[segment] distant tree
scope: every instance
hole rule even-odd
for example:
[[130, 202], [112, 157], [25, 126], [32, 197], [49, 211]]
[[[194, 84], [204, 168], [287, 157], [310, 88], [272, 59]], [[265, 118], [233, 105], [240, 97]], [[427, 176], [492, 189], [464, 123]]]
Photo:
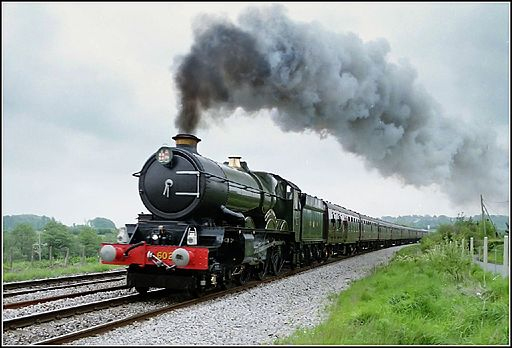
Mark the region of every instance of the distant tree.
[[111, 233], [115, 230], [111, 229], [101, 228], [100, 229], [96, 229], [96, 233], [99, 235], [104, 235], [110, 233]]
[[109, 232], [102, 235], [101, 236], [100, 234], [101, 242], [108, 243], [117, 243], [117, 232], [115, 231], [111, 231], [113, 232]]
[[12, 232], [13, 231], [5, 230], [4, 229], [2, 237], [3, 257], [4, 262], [6, 262], [12, 258], [12, 260], [18, 260], [25, 259], [25, 257], [22, 253], [20, 248], [15, 246], [15, 243], [13, 239]]
[[73, 224], [73, 225], [69, 227], [69, 230], [73, 235], [78, 236], [81, 231], [84, 227], [86, 227], [90, 228], [89, 226], [83, 225], [79, 225]]
[[47, 223], [53, 219], [46, 216], [41, 216], [30, 214], [23, 214], [21, 215], [8, 215], [3, 217], [3, 227], [4, 231], [6, 231], [14, 229], [16, 225], [24, 223], [31, 225], [35, 230], [41, 230]]
[[92, 256], [96, 256], [101, 242], [101, 238], [92, 227], [85, 226], [81, 226], [79, 230], [80, 230], [78, 237], [79, 244], [82, 246], [85, 246], [85, 253], [87, 257]]
[[[482, 239], [485, 235], [486, 236], [490, 238], [495, 238], [497, 234], [496, 230], [494, 226], [489, 219], [485, 219], [483, 225], [480, 221], [478, 224], [479, 228], [479, 234]], [[484, 223], [485, 225], [485, 234], [484, 231]]]
[[110, 220], [105, 218], [97, 217], [93, 219], [88, 221], [88, 225], [93, 228], [96, 229], [114, 229], [115, 231], [116, 227], [115, 224]]
[[37, 237], [36, 233], [34, 229], [30, 224], [26, 223], [22, 223], [15, 226], [13, 230], [9, 233], [8, 237], [4, 241], [4, 252], [8, 252], [12, 247], [13, 251], [13, 254], [17, 256], [16, 259], [22, 258], [30, 260], [32, 252], [33, 245], [36, 241]]
[[[445, 215], [433, 216], [427, 215], [423, 216], [417, 215], [409, 215], [405, 216], [394, 217], [390, 216], [381, 216], [382, 220], [407, 226], [427, 229], [429, 226], [431, 230], [435, 229], [444, 224], [452, 224], [459, 220], [467, 220], [468, 218], [463, 215], [459, 215], [456, 217], [449, 217]], [[499, 234], [504, 234], [507, 228], [507, 224], [509, 220], [509, 217], [504, 215], [490, 215], [491, 218]], [[475, 222], [480, 221], [482, 215], [469, 216], [470, 219]]]
[[53, 221], [49, 221], [44, 228], [42, 237], [44, 242], [48, 244], [47, 245], [52, 247], [52, 252], [53, 256], [61, 254], [64, 252], [65, 248], [69, 248], [71, 252], [72, 251], [76, 251], [77, 247], [74, 236], [70, 232], [68, 227], [59, 222]]
[[485, 221], [486, 230], [484, 235], [483, 224], [479, 221], [474, 221], [471, 217], [466, 220], [462, 218], [458, 219], [455, 223], [447, 224], [442, 224], [437, 228], [436, 232], [430, 234], [421, 240], [421, 245], [423, 250], [431, 248], [434, 245], [443, 241], [447, 242], [454, 241], [461, 242], [463, 239], [465, 243], [469, 242], [470, 238], [474, 238], [475, 244], [481, 243], [486, 235], [490, 240], [495, 238], [495, 231], [494, 227], [490, 221]]

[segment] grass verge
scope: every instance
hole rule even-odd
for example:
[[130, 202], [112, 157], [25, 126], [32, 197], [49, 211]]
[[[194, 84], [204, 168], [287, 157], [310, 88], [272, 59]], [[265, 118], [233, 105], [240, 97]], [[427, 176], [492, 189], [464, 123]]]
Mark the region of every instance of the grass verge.
[[417, 245], [402, 249], [389, 264], [378, 269], [371, 276], [354, 282], [349, 289], [341, 293], [329, 310], [330, 314], [328, 320], [314, 329], [298, 330], [289, 338], [278, 340], [275, 344], [316, 345], [420, 345], [448, 344], [509, 345], [509, 292], [508, 279], [486, 274], [466, 256], [462, 256], [459, 248], [447, 244], [423, 253]]
[[101, 264], [96, 257], [90, 257], [83, 264], [79, 261], [72, 260], [66, 265], [64, 265], [63, 260], [56, 260], [51, 263], [47, 260], [30, 262], [14, 262], [11, 269], [4, 262], [3, 269], [3, 282], [8, 282], [50, 278], [69, 275], [100, 272], [117, 269], [125, 266], [120, 266]]

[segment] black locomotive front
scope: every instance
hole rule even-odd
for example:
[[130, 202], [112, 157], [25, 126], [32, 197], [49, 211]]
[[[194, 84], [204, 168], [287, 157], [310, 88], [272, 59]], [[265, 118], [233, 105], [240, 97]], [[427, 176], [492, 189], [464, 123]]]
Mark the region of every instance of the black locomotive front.
[[200, 223], [228, 220], [232, 222], [238, 220], [244, 226], [245, 212], [264, 214], [275, 205], [276, 201], [274, 191], [278, 181], [264, 178], [271, 181], [268, 185], [250, 171], [244, 170], [243, 163], [236, 157], [231, 158], [228, 164], [220, 164], [202, 156], [197, 153], [197, 143], [201, 140], [193, 135], [187, 134], [179, 134], [173, 138], [176, 142], [176, 147], [162, 147], [146, 161], [141, 171], [135, 175], [139, 176], [139, 194], [145, 206], [157, 218], [172, 220], [191, 221]]
[[126, 224], [126, 234], [120, 235], [118, 244], [104, 244], [100, 251], [103, 263], [128, 265], [127, 284], [142, 292], [151, 287], [202, 289], [214, 287], [233, 278], [241, 279], [251, 270], [266, 269], [270, 254], [274, 262], [273, 270], [278, 269], [279, 260], [283, 260], [284, 242], [290, 234], [280, 234], [266, 233], [277, 230], [286, 232], [293, 216], [284, 213], [292, 208], [292, 194], [286, 190], [292, 184], [271, 173], [250, 171], [245, 162], [241, 162], [239, 157], [230, 157], [229, 162], [217, 163], [197, 153], [198, 138], [189, 134], [179, 134], [173, 138], [176, 142], [176, 147], [163, 146], [147, 160], [140, 172], [133, 174], [139, 178], [139, 194], [144, 204], [151, 214], [139, 214], [138, 224]]

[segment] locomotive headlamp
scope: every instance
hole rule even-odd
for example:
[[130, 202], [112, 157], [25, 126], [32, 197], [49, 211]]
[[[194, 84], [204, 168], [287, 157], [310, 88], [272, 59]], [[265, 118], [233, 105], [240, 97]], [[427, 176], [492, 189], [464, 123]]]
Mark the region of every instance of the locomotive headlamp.
[[157, 152], [156, 155], [156, 159], [160, 164], [164, 165], [168, 165], [171, 163], [173, 155], [171, 148], [170, 148], [166, 146], [162, 146]]
[[187, 244], [190, 245], [197, 245], [197, 231], [195, 227], [189, 227], [187, 230], [188, 234], [187, 239]]
[[129, 242], [129, 238], [125, 227], [122, 227], [118, 229], [117, 241], [122, 244], [126, 244]]

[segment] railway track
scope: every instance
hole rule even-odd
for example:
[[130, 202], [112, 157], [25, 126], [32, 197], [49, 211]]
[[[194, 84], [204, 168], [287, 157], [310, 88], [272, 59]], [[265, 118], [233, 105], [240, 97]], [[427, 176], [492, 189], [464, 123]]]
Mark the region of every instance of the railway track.
[[[330, 260], [291, 270], [287, 269], [282, 275], [274, 276], [270, 276], [261, 281], [253, 280], [241, 286], [234, 287], [229, 289], [205, 294], [198, 298], [176, 301], [170, 304], [148, 310], [144, 310], [137, 314], [118, 318], [77, 330], [73, 332], [68, 332], [61, 335], [30, 343], [30, 344], [43, 345], [64, 344], [81, 338], [90, 336], [112, 330], [115, 328], [128, 325], [134, 322], [151, 318], [161, 314], [207, 301], [212, 300], [235, 293], [248, 290], [262, 284], [272, 282], [308, 271], [312, 269], [344, 260], [352, 256], [341, 256]], [[43, 323], [71, 317], [115, 307], [140, 301], [163, 298], [169, 294], [167, 290], [162, 289], [152, 291], [143, 296], [139, 294], [122, 296], [118, 298], [105, 300], [43, 313], [16, 318], [8, 320], [4, 320], [4, 334], [10, 330], [21, 328], [31, 327]], [[370, 251], [366, 251], [356, 255], [360, 255]]]
[[45, 340], [33, 343], [35, 345], [55, 345], [67, 343], [74, 341], [78, 339], [95, 335], [112, 330], [116, 328], [128, 325], [137, 321], [149, 319], [158, 315], [170, 312], [170, 311], [184, 308], [221, 297], [227, 295], [249, 289], [263, 283], [255, 281], [240, 288], [233, 289], [207, 294], [205, 296], [184, 301], [173, 304], [154, 310], [147, 311], [142, 313], [106, 323], [90, 327], [82, 330]]
[[3, 331], [15, 329], [55, 320], [69, 317], [74, 315], [78, 315], [119, 305], [155, 297], [160, 296], [166, 291], [164, 290], [154, 290], [143, 296], [139, 294], [134, 294], [121, 296], [104, 300], [97, 301], [56, 310], [39, 313], [3, 320]]
[[67, 334], [102, 323], [108, 326], [110, 322], [127, 316], [126, 312], [144, 312], [149, 308], [160, 308], [164, 306], [170, 301], [181, 301], [184, 296], [170, 294], [168, 290], [160, 289], [151, 291], [144, 295], [136, 293], [64, 308], [3, 320], [3, 343], [9, 345], [31, 345], [42, 339], [50, 340], [57, 335]]
[[125, 279], [125, 277], [114, 277], [116, 278], [111, 278], [96, 280], [67, 284], [50, 287], [45, 287], [29, 289], [8, 292], [3, 294], [3, 297], [6, 298], [33, 293], [40, 292], [56, 290], [82, 286], [89, 285], [99, 284], [104, 283], [109, 283]]
[[87, 337], [109, 331], [119, 327], [125, 326], [138, 321], [149, 319], [161, 314], [167, 313], [171, 311], [192, 306], [204, 302], [212, 300], [250, 289], [265, 283], [274, 281], [306, 271], [306, 269], [289, 271], [285, 274], [268, 278], [262, 281], [251, 281], [243, 285], [228, 289], [204, 294], [203, 296], [171, 304], [164, 307], [148, 311], [106, 323], [97, 325], [81, 330], [67, 334], [37, 342], [33, 343], [35, 345], [55, 345], [68, 343], [81, 338]]
[[[125, 269], [111, 271], [101, 272], [61, 277], [42, 279], [4, 283], [3, 286], [3, 297], [13, 296], [39, 291], [45, 291], [49, 290], [95, 283], [112, 281], [115, 276], [123, 276], [127, 273]], [[50, 286], [50, 285], [58, 283], [66, 283], [70, 281], [70, 284], [65, 284]], [[24, 290], [18, 290], [20, 289], [26, 289]]]
[[117, 290], [128, 289], [128, 287], [124, 285], [119, 286], [105, 288], [83, 291], [76, 292], [69, 294], [65, 294], [54, 296], [45, 297], [36, 299], [15, 302], [3, 304], [3, 309], [13, 309], [25, 307], [41, 303], [49, 302], [58, 300], [62, 299], [79, 297], [80, 296], [84, 296], [100, 292], [116, 291]]

